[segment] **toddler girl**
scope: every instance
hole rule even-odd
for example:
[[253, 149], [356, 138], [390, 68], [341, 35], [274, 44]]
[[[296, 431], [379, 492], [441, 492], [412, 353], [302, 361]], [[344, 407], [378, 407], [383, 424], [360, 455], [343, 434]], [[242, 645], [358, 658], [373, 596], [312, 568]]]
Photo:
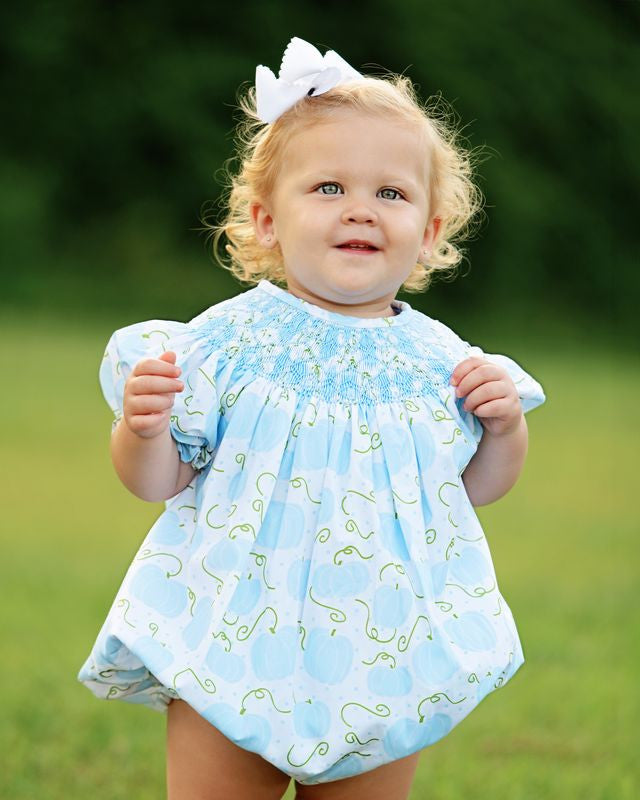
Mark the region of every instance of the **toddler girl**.
[[99, 697], [138, 703], [167, 713], [167, 778], [169, 798], [280, 798], [293, 777], [298, 798], [406, 798], [420, 751], [447, 735], [486, 695], [507, 683], [525, 660], [513, 616], [498, 587], [488, 545], [473, 507], [496, 501], [516, 483], [528, 449], [525, 413], [546, 400], [541, 385], [510, 358], [472, 347], [441, 322], [395, 299], [398, 290], [423, 291], [435, 270], [454, 267], [462, 257], [451, 238], [464, 229], [480, 207], [480, 194], [471, 180], [469, 158], [445, 123], [428, 115], [406, 77], [363, 77], [332, 50], [322, 56], [313, 46], [295, 37], [285, 51], [278, 80], [265, 66], [257, 67], [256, 85], [241, 102], [248, 118], [240, 132], [241, 169], [232, 180], [228, 216], [214, 236], [227, 235], [232, 274], [253, 287], [207, 309], [187, 323], [152, 319], [119, 329], [110, 337], [100, 370], [101, 389], [115, 414], [111, 454], [116, 471], [129, 490], [146, 501], [166, 501], [166, 507], [141, 543], [78, 679]]

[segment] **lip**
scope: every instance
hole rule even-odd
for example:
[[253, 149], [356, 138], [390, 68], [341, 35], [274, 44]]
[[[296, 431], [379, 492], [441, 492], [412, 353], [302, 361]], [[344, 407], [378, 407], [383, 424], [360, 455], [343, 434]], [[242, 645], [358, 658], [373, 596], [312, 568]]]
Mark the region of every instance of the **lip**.
[[[344, 252], [353, 254], [364, 255], [372, 255], [379, 252], [380, 248], [368, 240], [351, 239], [337, 245], [336, 248]], [[345, 245], [362, 245], [373, 249], [355, 248], [349, 248]]]

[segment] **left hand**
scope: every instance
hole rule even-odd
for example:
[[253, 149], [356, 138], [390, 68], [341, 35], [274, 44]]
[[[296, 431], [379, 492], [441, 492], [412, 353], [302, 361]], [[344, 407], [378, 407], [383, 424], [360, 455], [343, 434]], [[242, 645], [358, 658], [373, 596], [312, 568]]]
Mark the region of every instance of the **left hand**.
[[515, 431], [519, 426], [523, 415], [523, 411], [516, 387], [508, 373], [504, 368], [479, 357], [472, 356], [457, 364], [450, 377], [450, 384], [456, 389], [456, 398], [467, 396], [462, 407], [477, 416], [486, 430], [492, 435], [501, 436]]

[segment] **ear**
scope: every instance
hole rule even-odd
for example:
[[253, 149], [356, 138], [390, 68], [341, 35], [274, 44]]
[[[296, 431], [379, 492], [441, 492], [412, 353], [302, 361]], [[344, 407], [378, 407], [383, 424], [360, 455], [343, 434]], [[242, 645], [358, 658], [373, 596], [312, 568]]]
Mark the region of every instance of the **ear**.
[[268, 209], [260, 202], [255, 202], [250, 204], [250, 213], [257, 241], [265, 248], [270, 249], [274, 247], [277, 243], [277, 238], [275, 228], [275, 223]]
[[441, 226], [442, 221], [440, 217], [434, 217], [425, 230], [422, 244], [422, 248], [428, 251], [428, 255], [431, 255], [432, 248]]

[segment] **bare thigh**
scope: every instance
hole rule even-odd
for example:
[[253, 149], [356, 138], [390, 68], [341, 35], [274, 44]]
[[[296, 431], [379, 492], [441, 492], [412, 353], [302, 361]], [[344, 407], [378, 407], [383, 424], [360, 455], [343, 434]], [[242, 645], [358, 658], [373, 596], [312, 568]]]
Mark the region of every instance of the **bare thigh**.
[[167, 709], [167, 800], [258, 800], [280, 800], [285, 793], [291, 778], [261, 757], [234, 744], [183, 700], [172, 700]]
[[301, 785], [295, 781], [296, 800], [406, 800], [409, 794], [419, 759], [420, 751], [359, 775], [327, 783], [312, 785]]

